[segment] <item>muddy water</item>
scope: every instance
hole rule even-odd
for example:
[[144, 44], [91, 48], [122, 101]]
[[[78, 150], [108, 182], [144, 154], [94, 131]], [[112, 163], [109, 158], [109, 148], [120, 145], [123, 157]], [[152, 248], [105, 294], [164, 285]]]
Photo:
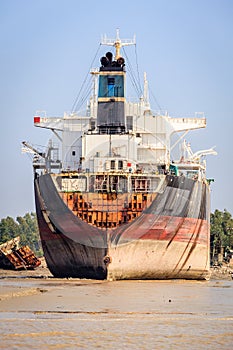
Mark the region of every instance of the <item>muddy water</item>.
[[115, 282], [45, 279], [1, 279], [0, 284], [0, 316], [1, 320], [0, 335], [0, 348], [7, 349], [131, 349], [233, 349], [233, 281], [211, 281], [207, 282], [185, 281], [119, 281]]

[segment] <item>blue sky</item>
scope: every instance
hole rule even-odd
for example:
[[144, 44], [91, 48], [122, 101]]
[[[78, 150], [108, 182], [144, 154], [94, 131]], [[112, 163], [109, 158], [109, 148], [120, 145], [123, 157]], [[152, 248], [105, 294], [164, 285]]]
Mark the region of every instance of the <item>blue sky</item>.
[[146, 70], [151, 91], [162, 108], [168, 110], [172, 116], [186, 116], [202, 111], [207, 119], [207, 129], [190, 133], [188, 137], [194, 151], [215, 146], [219, 156], [208, 156], [207, 161], [207, 176], [215, 179], [212, 189], [211, 209], [228, 210], [233, 214], [233, 188], [232, 184], [233, 162], [232, 152], [233, 110], [233, 0], [182, 0], [124, 1], [108, 2], [69, 0], [0, 0], [0, 107], [1, 118], [0, 137], [1, 167], [0, 178], [0, 219], [9, 216], [15, 217], [35, 210], [33, 192], [33, 174], [30, 160], [25, 154], [21, 154], [21, 141], [27, 140], [36, 145], [46, 144], [50, 135], [48, 131], [33, 127], [33, 117], [37, 110], [45, 110], [49, 116], [62, 116], [64, 111], [70, 111], [82, 83], [88, 71], [99, 44], [101, 35], [115, 36], [116, 28], [120, 28], [121, 38], [130, 38], [136, 34], [139, 69], [141, 77]]

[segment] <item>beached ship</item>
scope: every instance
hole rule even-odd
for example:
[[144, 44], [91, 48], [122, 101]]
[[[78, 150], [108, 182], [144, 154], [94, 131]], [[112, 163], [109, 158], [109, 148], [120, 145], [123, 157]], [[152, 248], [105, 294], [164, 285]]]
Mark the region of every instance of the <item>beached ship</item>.
[[[202, 156], [216, 153], [212, 149], [193, 153], [184, 138], [188, 131], [206, 127], [206, 120], [201, 114], [191, 118], [171, 118], [168, 113], [154, 112], [150, 109], [147, 78], [144, 74], [144, 90], [137, 103], [125, 99], [125, 83], [127, 64], [119, 51], [123, 46], [135, 44], [135, 40], [121, 40], [118, 31], [115, 39], [102, 38], [102, 44], [112, 46], [114, 53], [108, 52], [100, 60], [100, 67], [91, 71], [93, 82], [93, 93], [89, 101], [85, 115], [73, 112], [61, 118], [53, 118], [37, 114], [34, 118], [34, 126], [50, 129], [57, 138], [60, 149], [51, 140], [45, 152], [39, 151], [24, 141], [24, 146], [34, 154], [33, 163], [35, 178], [35, 199], [40, 235], [45, 258], [49, 269], [55, 277], [69, 277], [113, 280], [118, 279], [169, 279], [173, 278], [196, 279], [207, 279], [209, 275], [209, 235], [210, 193], [209, 182], [205, 177], [206, 166]], [[176, 160], [171, 160], [171, 150], [182, 140], [181, 156]], [[181, 134], [172, 146], [171, 139], [176, 132]]]

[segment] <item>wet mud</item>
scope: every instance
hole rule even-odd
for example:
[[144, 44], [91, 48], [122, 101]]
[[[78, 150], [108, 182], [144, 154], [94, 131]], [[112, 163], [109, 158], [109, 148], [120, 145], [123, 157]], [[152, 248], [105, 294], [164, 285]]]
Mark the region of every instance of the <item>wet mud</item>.
[[218, 271], [219, 276], [208, 281], [190, 281], [180, 280], [158, 281], [116, 281], [112, 282], [92, 280], [66, 279], [54, 279], [46, 268], [40, 268], [35, 271], [7, 272], [0, 272], [0, 311], [1, 323], [0, 334], [1, 340], [0, 349], [23, 349], [155, 349], [231, 349], [233, 341], [233, 281], [230, 274], [221, 279]]

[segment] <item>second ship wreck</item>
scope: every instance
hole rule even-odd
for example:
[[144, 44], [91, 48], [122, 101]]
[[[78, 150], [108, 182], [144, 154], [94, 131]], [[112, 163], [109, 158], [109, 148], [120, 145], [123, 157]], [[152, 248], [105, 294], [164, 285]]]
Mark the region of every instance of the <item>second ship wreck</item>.
[[49, 118], [38, 114], [34, 119], [34, 126], [52, 130], [61, 146], [59, 151], [50, 141], [46, 152], [40, 152], [25, 142], [24, 145], [34, 153], [35, 193], [36, 206], [40, 235], [46, 262], [52, 274], [56, 277], [69, 277], [99, 279], [170, 279], [174, 278], [195, 279], [207, 279], [209, 275], [209, 240], [210, 188], [205, 174], [206, 168], [202, 156], [215, 151], [209, 150], [193, 154], [188, 144], [184, 140], [182, 153], [177, 161], [171, 161], [171, 150], [176, 145], [171, 145], [171, 138], [174, 133], [181, 133], [180, 142], [188, 131], [206, 127], [206, 119], [202, 117], [188, 118], [173, 118], [166, 114], [152, 112], [148, 99], [148, 89], [146, 77], [144, 77], [144, 92], [141, 98], [136, 102], [127, 101], [125, 95], [126, 64], [120, 53], [120, 47], [133, 44], [134, 40], [120, 40], [118, 31], [115, 39], [103, 39], [102, 44], [114, 46], [115, 50], [115, 58], [110, 51], [102, 58], [99, 70], [92, 70], [94, 92], [90, 99], [86, 115], [82, 116], [76, 113], [65, 114], [63, 118]]

